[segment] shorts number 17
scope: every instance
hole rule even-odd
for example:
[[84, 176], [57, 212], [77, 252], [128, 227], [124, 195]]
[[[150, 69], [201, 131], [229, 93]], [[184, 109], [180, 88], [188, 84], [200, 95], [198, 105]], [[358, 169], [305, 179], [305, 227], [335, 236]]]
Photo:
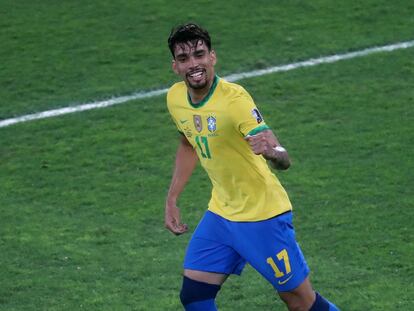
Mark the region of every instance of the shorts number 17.
[[[288, 254], [286, 249], [284, 249], [277, 254], [277, 259], [284, 262], [286, 274], [288, 274], [291, 272], [291, 268]], [[284, 272], [280, 271], [272, 257], [268, 257], [270, 258], [267, 258], [267, 263], [271, 266], [275, 273], [275, 277], [278, 278], [280, 278], [284, 276], [285, 274]]]

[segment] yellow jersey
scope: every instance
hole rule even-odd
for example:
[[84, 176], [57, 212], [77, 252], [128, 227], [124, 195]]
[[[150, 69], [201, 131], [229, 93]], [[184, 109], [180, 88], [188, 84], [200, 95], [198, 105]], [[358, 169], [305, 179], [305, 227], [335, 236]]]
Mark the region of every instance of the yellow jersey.
[[208, 208], [212, 212], [232, 221], [258, 221], [268, 219], [292, 209], [290, 201], [286, 192], [277, 178], [272, 172], [263, 156], [254, 154], [244, 136], [252, 135], [269, 128], [264, 121], [252, 98], [244, 88], [236, 84], [228, 82], [216, 76], [209, 93], [201, 102], [195, 105], [191, 101], [184, 82], [175, 83], [169, 90], [167, 96], [167, 103], [168, 109], [178, 129], [187, 139], [196, 150], [202, 166], [206, 171], [212, 183], [212, 193]]

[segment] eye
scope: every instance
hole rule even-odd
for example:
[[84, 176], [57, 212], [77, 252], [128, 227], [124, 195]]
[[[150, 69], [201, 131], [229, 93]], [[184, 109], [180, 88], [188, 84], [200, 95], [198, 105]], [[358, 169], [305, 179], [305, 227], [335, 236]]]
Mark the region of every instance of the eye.
[[199, 51], [196, 51], [195, 53], [195, 57], [199, 58], [204, 56], [205, 55], [205, 51], [201, 51], [203, 50]]
[[187, 57], [185, 56], [179, 56], [175, 59], [179, 62], [182, 63], [186, 61]]

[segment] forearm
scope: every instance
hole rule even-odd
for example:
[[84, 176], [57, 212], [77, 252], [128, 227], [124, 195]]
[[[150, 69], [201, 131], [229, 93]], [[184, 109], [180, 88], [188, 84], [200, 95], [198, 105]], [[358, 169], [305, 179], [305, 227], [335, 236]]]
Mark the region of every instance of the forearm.
[[269, 129], [252, 136], [248, 136], [245, 138], [251, 146], [253, 152], [258, 155], [262, 155], [265, 159], [269, 161], [271, 166], [276, 169], [281, 170], [285, 170], [289, 168], [290, 162], [288, 153], [285, 148], [282, 147], [277, 138], [272, 131]]
[[176, 201], [183, 190], [191, 175], [197, 163], [198, 159], [196, 152], [191, 145], [187, 142], [182, 140], [186, 138], [182, 138], [181, 142], [177, 150], [174, 170], [169, 190], [167, 197], [167, 202], [175, 205]]

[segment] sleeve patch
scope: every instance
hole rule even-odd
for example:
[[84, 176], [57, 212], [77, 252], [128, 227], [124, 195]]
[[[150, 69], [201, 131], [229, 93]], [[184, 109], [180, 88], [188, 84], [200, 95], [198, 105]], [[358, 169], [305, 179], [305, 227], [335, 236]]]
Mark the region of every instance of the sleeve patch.
[[251, 112], [253, 116], [256, 120], [259, 125], [262, 121], [263, 123], [263, 118], [261, 114], [257, 108], [254, 108]]

